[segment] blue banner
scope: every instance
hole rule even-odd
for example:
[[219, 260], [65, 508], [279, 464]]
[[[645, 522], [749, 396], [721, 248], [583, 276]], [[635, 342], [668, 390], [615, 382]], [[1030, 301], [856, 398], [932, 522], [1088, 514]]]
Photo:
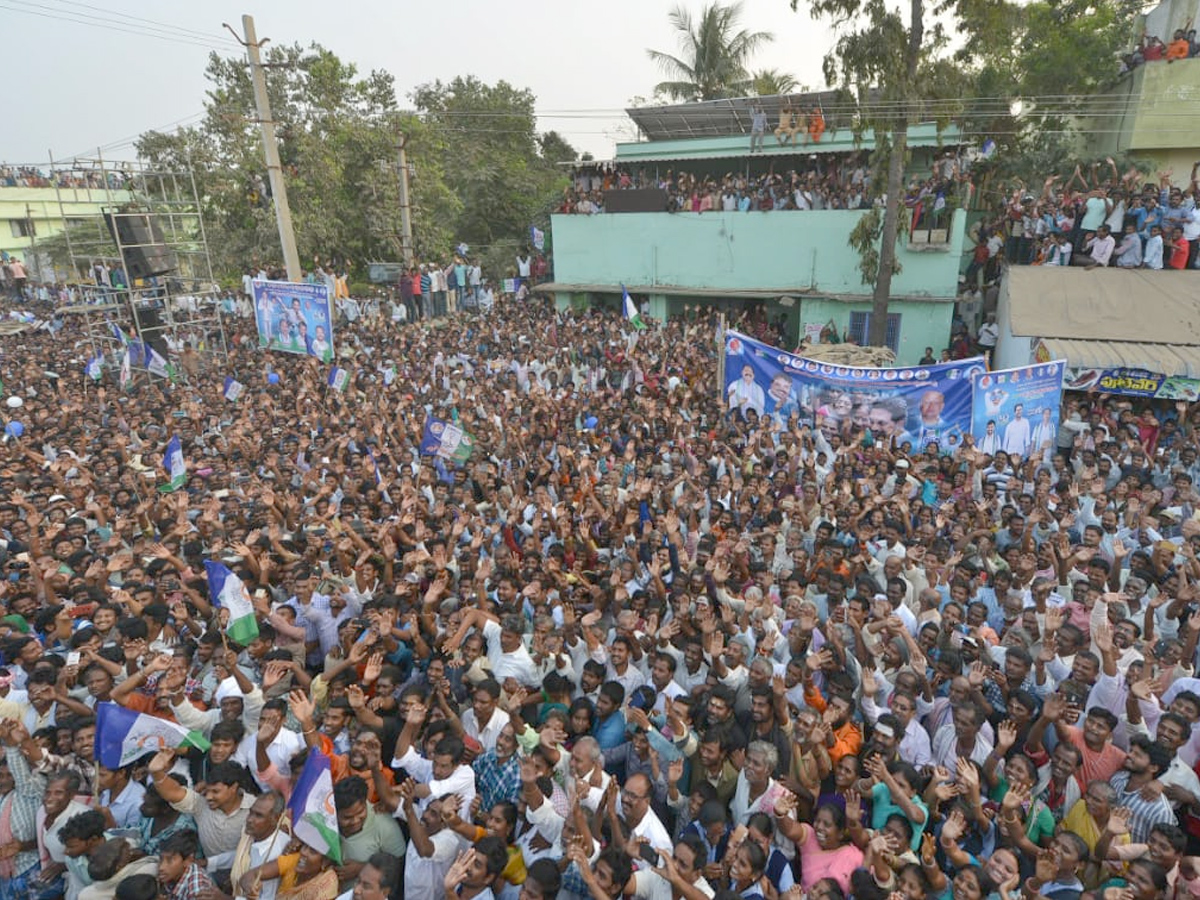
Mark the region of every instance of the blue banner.
[[976, 448], [992, 456], [1000, 449], [1019, 460], [1048, 450], [1053, 454], [1059, 425], [1065, 361], [1052, 361], [1046, 363], [983, 373], [975, 376], [975, 406], [971, 431]]
[[470, 457], [476, 445], [473, 436], [452, 422], [430, 416], [425, 420], [420, 448], [421, 454], [450, 460], [463, 465]]
[[328, 288], [322, 284], [315, 284], [254, 280], [253, 285], [256, 320], [260, 346], [268, 349], [313, 356], [328, 363], [333, 357], [333, 318]]
[[940, 451], [953, 451], [970, 431], [972, 420], [972, 376], [987, 371], [981, 357], [937, 365], [892, 368], [848, 367], [795, 356], [731, 330], [726, 335], [725, 397], [727, 409], [772, 416], [784, 427], [793, 416], [811, 427], [819, 424], [825, 436], [847, 432], [854, 425], [870, 430], [876, 440], [910, 445], [918, 452], [937, 442]]

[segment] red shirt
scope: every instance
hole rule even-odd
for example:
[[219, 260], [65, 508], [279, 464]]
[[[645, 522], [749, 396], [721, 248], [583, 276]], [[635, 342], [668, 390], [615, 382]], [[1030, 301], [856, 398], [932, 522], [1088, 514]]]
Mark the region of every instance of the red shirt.
[[1182, 238], [1171, 243], [1171, 255], [1168, 263], [1168, 267], [1181, 270], [1185, 269], [1189, 251], [1189, 242]]

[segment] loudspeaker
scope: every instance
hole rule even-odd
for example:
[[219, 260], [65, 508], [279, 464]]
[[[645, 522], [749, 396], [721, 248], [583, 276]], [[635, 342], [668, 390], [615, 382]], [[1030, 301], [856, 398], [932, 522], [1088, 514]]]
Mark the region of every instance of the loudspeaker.
[[175, 271], [178, 267], [178, 261], [175, 253], [165, 245], [165, 240], [157, 218], [146, 212], [123, 212], [105, 213], [105, 218], [114, 240], [121, 249], [127, 266], [127, 276], [130, 280], [147, 278]]
[[142, 305], [134, 305], [135, 328], [139, 336], [165, 359], [170, 357], [165, 334], [165, 326], [162, 321], [159, 310], [156, 306]]

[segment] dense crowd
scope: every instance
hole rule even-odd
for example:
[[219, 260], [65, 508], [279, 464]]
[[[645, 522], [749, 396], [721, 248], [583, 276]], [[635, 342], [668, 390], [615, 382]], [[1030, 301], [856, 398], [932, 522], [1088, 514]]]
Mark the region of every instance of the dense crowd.
[[1019, 181], [998, 205], [995, 217], [984, 220], [972, 236], [976, 246], [966, 275], [969, 286], [976, 289], [981, 282], [998, 280], [1003, 264], [1164, 269], [1196, 269], [1200, 242], [1200, 162], [1193, 166], [1186, 188], [1172, 185], [1173, 170], [1158, 171], [1157, 182], [1142, 182], [1142, 175], [1135, 167], [1121, 175], [1111, 157], [1086, 169], [1078, 164], [1068, 178], [1050, 176], [1036, 195]]
[[[1061, 429], [1014, 458], [997, 447], [912, 450], [902, 437], [853, 416], [778, 419], [720, 399], [712, 313], [698, 310], [640, 332], [610, 312], [560, 313], [534, 299], [398, 327], [384, 315], [360, 317], [337, 331], [350, 383], [338, 393], [317, 359], [258, 351], [251, 324], [235, 322], [230, 360], [191, 356], [177, 384], [140, 374], [128, 392], [85, 376], [76, 326], [6, 338], [0, 363], [8, 436], [0, 446], [0, 757], [0, 898], [91, 900], [310, 900], [407, 898], [820, 898], [824, 900], [1172, 900], [1200, 890], [1199, 684], [1193, 670], [1200, 631], [1197, 408], [1069, 395]], [[105, 702], [177, 723], [208, 738], [209, 749], [149, 749], [113, 770], [96, 764], [96, 708]], [[307, 756], [329, 757], [340, 855], [291, 834], [285, 808]], [[240, 646], [206, 585], [206, 561], [222, 562], [246, 584], [258, 635]], [[456, 423], [474, 439], [465, 463], [419, 453], [427, 418]], [[164, 492], [163, 451], [177, 437], [187, 466], [181, 489]], [[235, 402], [223, 399], [227, 376], [247, 386]]]
[[[664, 175], [618, 165], [581, 168], [572, 174], [572, 186], [566, 189], [557, 213], [594, 214], [606, 212], [605, 194], [615, 190], [657, 190], [667, 212], [741, 212], [791, 210], [860, 210], [882, 205], [884, 198], [873, 182], [868, 153], [826, 154], [806, 160], [800, 167], [777, 174], [773, 164], [762, 175], [730, 172], [720, 175], [667, 170]], [[929, 177], [911, 181], [905, 193], [906, 206], [915, 211], [915, 222], [929, 228], [930, 219], [945, 219], [945, 210], [964, 204], [969, 196], [970, 184], [956, 156], [950, 151], [937, 160]]]
[[[94, 170], [82, 170], [60, 169], [44, 170], [34, 166], [0, 164], [0, 187], [101, 189], [105, 188], [105, 176]], [[120, 190], [125, 184], [125, 177], [117, 172], [108, 172], [107, 177], [109, 189]]]

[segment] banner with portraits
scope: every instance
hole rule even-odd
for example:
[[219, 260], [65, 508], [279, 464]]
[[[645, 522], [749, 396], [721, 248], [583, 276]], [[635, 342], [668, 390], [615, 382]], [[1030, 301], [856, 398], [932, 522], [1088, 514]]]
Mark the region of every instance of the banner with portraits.
[[773, 417], [782, 428], [794, 421], [821, 429], [828, 439], [854, 425], [870, 431], [874, 440], [909, 446], [916, 453], [935, 445], [943, 453], [953, 453], [969, 434], [978, 448], [991, 455], [1001, 448], [1021, 458], [1055, 445], [1066, 364], [1061, 359], [990, 373], [981, 357], [934, 365], [880, 368], [845, 366], [796, 356], [731, 330], [725, 335], [725, 402], [727, 410], [751, 418]]
[[316, 284], [253, 280], [254, 305], [260, 348], [313, 356], [326, 363], [333, 359], [333, 317], [328, 288], [323, 284]]
[[883, 368], [843, 366], [796, 356], [731, 330], [726, 335], [725, 401], [728, 409], [773, 417], [784, 427], [794, 416], [803, 424], [820, 427], [827, 436], [839, 432], [847, 421], [869, 430], [876, 440], [910, 443], [914, 449], [923, 450], [935, 442], [941, 450], [954, 450], [972, 429], [973, 377], [987, 371], [982, 357], [935, 365]]
[[1011, 456], [1023, 458], [1044, 452], [1048, 448], [1053, 454], [1059, 425], [1065, 361], [1057, 360], [1045, 363], [983, 373], [975, 376], [975, 394], [971, 434], [977, 448], [990, 455], [1002, 449]]

